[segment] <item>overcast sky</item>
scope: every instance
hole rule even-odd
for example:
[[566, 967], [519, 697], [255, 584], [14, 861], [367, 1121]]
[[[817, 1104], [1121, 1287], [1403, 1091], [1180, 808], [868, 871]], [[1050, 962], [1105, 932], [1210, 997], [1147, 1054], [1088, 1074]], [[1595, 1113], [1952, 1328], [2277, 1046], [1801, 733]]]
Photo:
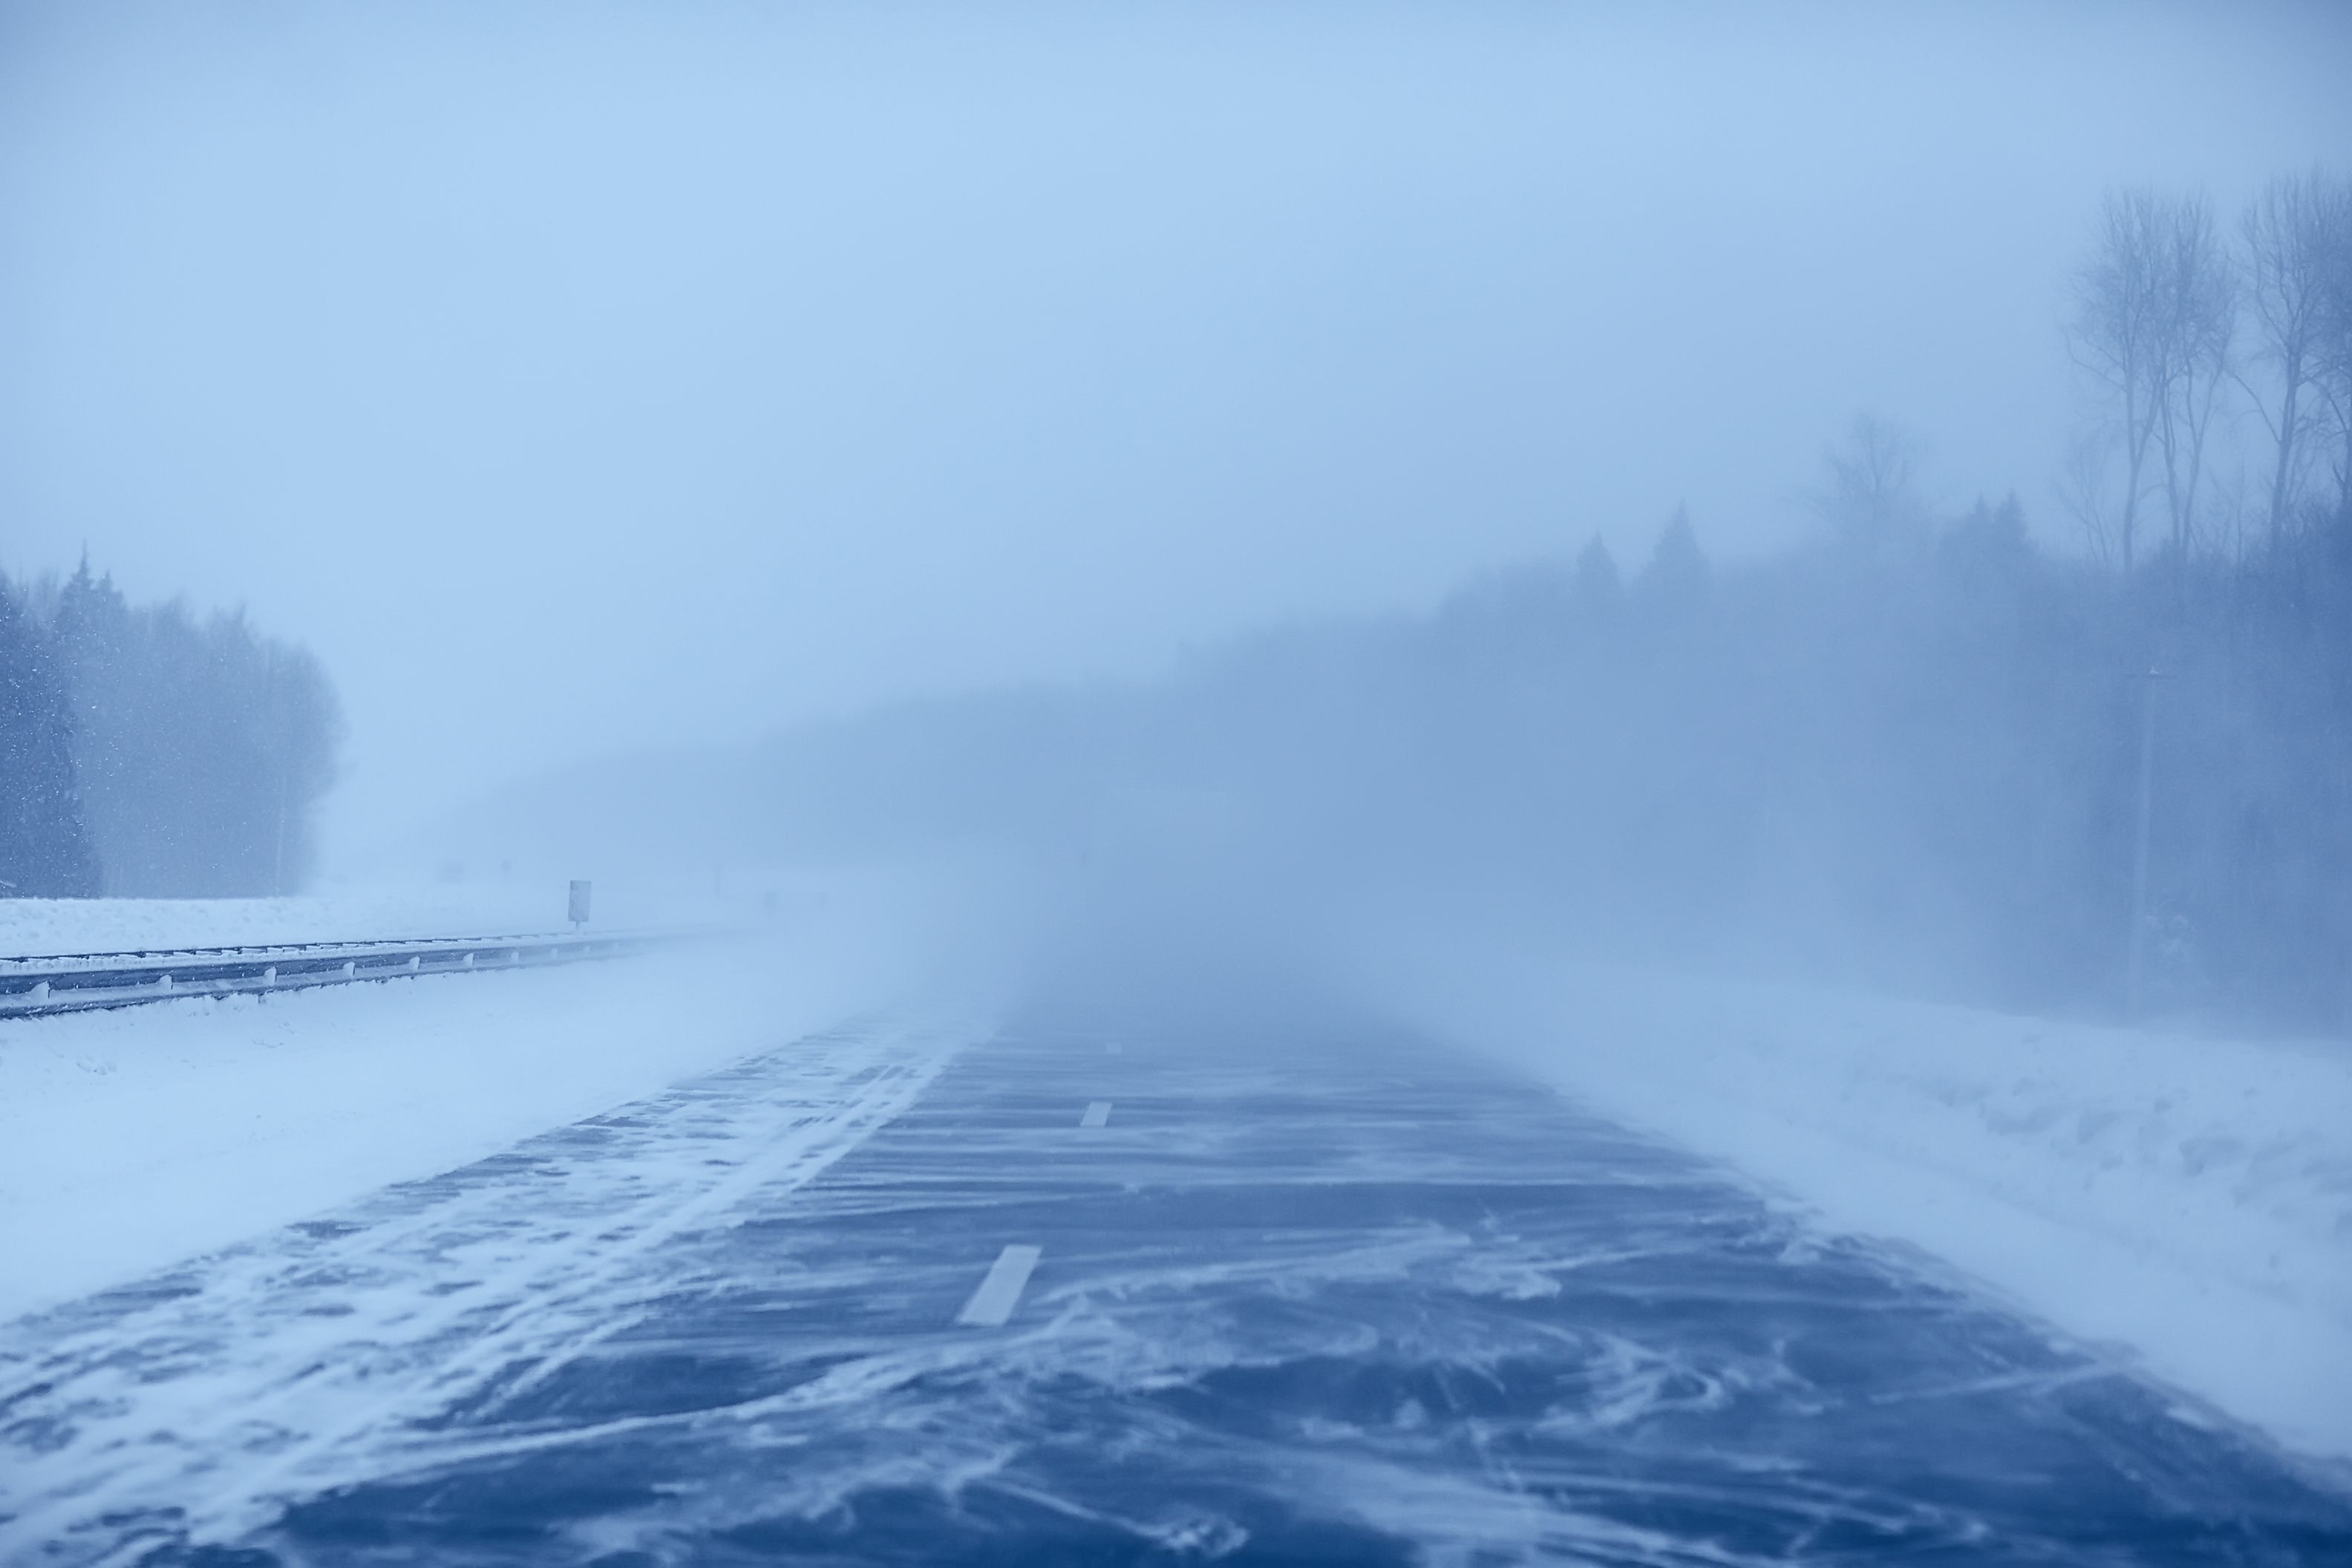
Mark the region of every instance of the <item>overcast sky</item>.
[[1946, 500], [2015, 486], [2056, 535], [2044, 495], [2075, 413], [2059, 329], [2067, 272], [2103, 188], [2126, 180], [2200, 186], [2230, 205], [2267, 174], [2352, 154], [2352, 6], [2109, 6], [1597, 7], [1047, 7], [10, 5], [0, 11], [0, 567], [65, 570], [83, 546], [135, 595], [235, 605], [319, 650], [341, 687], [352, 731], [332, 843], [544, 764], [623, 743], [735, 739], [881, 697], [1025, 678], [1148, 670], [1186, 644], [1289, 613], [1423, 605], [1478, 567], [1603, 536], [1635, 555], [1681, 499], [1711, 550], [1749, 552], [1787, 537], [1821, 447], [1861, 409], [1916, 426]]

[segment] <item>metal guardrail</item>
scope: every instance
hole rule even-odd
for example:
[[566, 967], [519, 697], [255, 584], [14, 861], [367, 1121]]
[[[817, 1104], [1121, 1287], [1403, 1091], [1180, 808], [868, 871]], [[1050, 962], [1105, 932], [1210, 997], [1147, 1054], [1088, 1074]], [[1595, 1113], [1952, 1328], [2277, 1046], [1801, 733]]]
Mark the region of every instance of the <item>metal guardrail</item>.
[[268, 993], [427, 974], [531, 967], [614, 957], [644, 950], [666, 939], [653, 933], [596, 936], [537, 933], [437, 939], [304, 943], [0, 959], [0, 1019], [127, 1006], [185, 997]]

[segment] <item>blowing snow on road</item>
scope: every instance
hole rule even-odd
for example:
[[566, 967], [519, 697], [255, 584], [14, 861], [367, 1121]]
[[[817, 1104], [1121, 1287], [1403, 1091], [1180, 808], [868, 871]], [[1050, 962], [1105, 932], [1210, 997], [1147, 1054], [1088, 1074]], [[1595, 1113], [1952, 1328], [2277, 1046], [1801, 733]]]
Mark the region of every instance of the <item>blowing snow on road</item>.
[[1049, 1012], [982, 1038], [865, 1026], [804, 1039], [480, 1162], [15, 1325], [4, 1342], [9, 1561], [284, 1563], [1504, 1561], [1529, 1555], [1640, 1564], [1946, 1559], [2047, 1563], [2317, 1563], [2352, 1547], [2352, 1503], [2232, 1425], [2139, 1379], [2116, 1356], [2014, 1315], [1923, 1254], [1825, 1232], [1731, 1174], [1416, 1037], [1305, 1026], [1172, 1034], [1139, 1018], [1078, 1027]]
[[707, 1564], [2242, 1564], [2352, 1565], [2352, 28], [2343, 0], [1979, 0], [849, 4], [0, 3], [0, 1568], [701, 1568]]

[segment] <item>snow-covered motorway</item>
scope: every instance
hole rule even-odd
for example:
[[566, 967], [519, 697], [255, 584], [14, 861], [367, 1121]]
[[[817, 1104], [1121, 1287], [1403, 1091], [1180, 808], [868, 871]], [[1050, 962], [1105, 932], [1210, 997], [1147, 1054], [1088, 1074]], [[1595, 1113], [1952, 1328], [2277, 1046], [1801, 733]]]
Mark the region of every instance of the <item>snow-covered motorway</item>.
[[2352, 1499], [2103, 1356], [2007, 1312], [1923, 1258], [1825, 1236], [1725, 1173], [1603, 1122], [1544, 1089], [1403, 1037], [1294, 1028], [1187, 1032], [1043, 1018], [982, 1042], [874, 1025], [806, 1039], [438, 1178], [0, 1331], [0, 1562], [188, 1563], [1308, 1561], [2319, 1563], [2352, 1562]]

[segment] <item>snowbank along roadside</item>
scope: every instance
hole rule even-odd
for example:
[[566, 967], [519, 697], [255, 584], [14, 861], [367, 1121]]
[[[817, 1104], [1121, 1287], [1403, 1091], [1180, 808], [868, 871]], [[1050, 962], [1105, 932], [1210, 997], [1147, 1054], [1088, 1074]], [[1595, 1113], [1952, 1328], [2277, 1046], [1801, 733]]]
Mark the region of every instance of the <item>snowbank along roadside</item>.
[[[186, 1000], [121, 1011], [0, 1022], [0, 1320], [107, 1287], [355, 1199], [388, 1184], [434, 1173], [856, 1015], [882, 1009], [980, 1019], [993, 1006], [987, 952], [958, 950], [955, 900], [929, 899], [918, 919], [903, 889], [840, 889], [819, 909], [765, 931], [627, 959], [545, 970], [426, 977], [270, 996]], [[179, 941], [253, 941], [183, 908]], [[127, 912], [94, 910], [84, 912], [85, 932]], [[247, 911], [265, 926], [284, 911]]]
[[1405, 1016], [1433, 1032], [1504, 1056], [1614, 1114], [1739, 1167], [1811, 1205], [1834, 1226], [1918, 1244], [2077, 1337], [2119, 1344], [2151, 1375], [2312, 1456], [2352, 1462], [2352, 1047], [2209, 1039], [2046, 1021], [1858, 994], [1576, 963], [1503, 945], [1390, 953], [1377, 982]]

